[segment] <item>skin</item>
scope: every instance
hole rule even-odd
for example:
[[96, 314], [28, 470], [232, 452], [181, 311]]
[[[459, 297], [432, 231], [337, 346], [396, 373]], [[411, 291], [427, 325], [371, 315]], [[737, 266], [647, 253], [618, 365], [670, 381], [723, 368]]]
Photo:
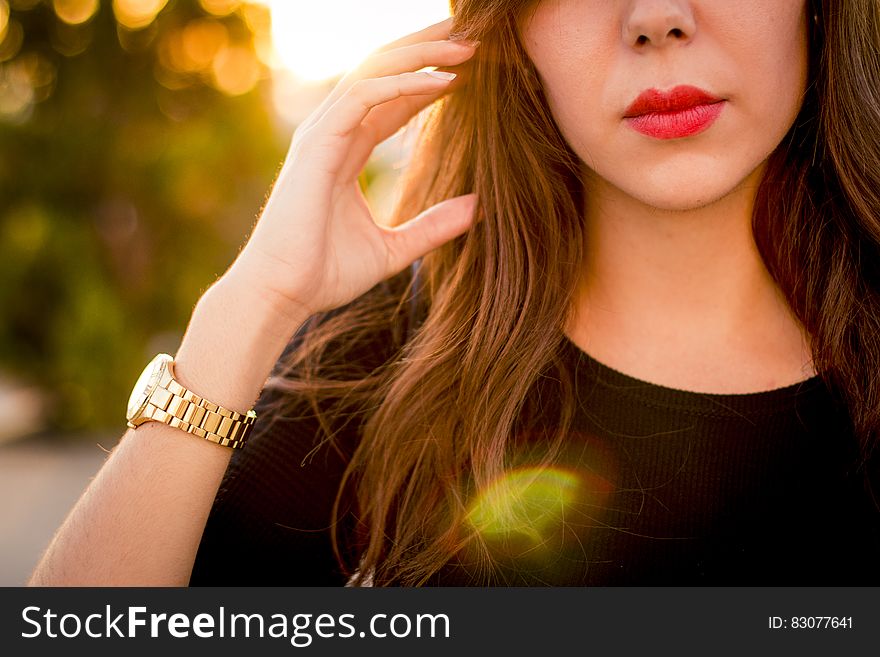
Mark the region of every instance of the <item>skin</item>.
[[[788, 131], [800, 108], [807, 81], [807, 22], [805, 0], [754, 0], [732, 3], [727, 0], [544, 0], [533, 5], [521, 21], [523, 44], [537, 69], [559, 129], [585, 165], [587, 250], [569, 337], [593, 357], [629, 375], [661, 385], [700, 392], [745, 393], [778, 388], [812, 376], [808, 339], [766, 270], [756, 248], [750, 227], [755, 195], [767, 159]], [[645, 89], [667, 90], [682, 84], [693, 85], [725, 100], [720, 117], [707, 131], [681, 139], [661, 140], [638, 133], [624, 120], [625, 108]]]

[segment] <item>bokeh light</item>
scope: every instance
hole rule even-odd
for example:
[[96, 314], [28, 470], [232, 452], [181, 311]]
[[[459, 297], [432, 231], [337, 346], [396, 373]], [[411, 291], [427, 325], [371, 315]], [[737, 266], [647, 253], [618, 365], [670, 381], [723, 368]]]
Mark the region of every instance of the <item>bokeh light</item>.
[[228, 44], [229, 38], [228, 31], [224, 24], [210, 19], [194, 19], [181, 29], [170, 31], [163, 37], [159, 52], [160, 63], [167, 69], [181, 74], [202, 72], [208, 70], [220, 50]]
[[159, 81], [169, 89], [178, 89], [191, 85], [193, 75], [200, 76], [218, 90], [230, 96], [242, 95], [253, 89], [262, 76], [263, 69], [251, 44], [246, 41], [233, 42], [229, 28], [220, 20], [210, 17], [193, 19], [182, 27], [168, 31], [162, 38], [159, 50], [159, 61], [163, 70], [156, 71]]
[[93, 22], [88, 22], [75, 25], [62, 21], [56, 21], [52, 26], [50, 33], [50, 41], [54, 50], [67, 57], [73, 57], [86, 51], [93, 40], [95, 32]]
[[99, 0], [53, 0], [53, 7], [59, 19], [71, 25], [78, 25], [86, 22], [92, 18], [97, 11], [99, 4]]
[[19, 21], [11, 20], [7, 24], [4, 32], [0, 33], [0, 62], [6, 61], [15, 57], [21, 49], [24, 39], [24, 31]]
[[29, 118], [33, 110], [33, 105], [46, 99], [52, 93], [56, 80], [56, 69], [54, 64], [43, 55], [37, 52], [30, 52], [0, 66], [0, 116], [11, 123], [21, 123]]
[[200, 4], [205, 11], [216, 16], [227, 16], [240, 7], [242, 3], [241, 0], [199, 0]]
[[112, 4], [114, 13], [118, 22], [123, 26], [129, 29], [136, 30], [148, 27], [153, 21], [157, 15], [167, 4], [168, 0], [113, 0]]
[[211, 71], [213, 75], [214, 86], [221, 91], [229, 95], [239, 95], [249, 92], [256, 84], [260, 75], [259, 63], [251, 50], [243, 46], [222, 47], [213, 60]]
[[185, 70], [203, 70], [209, 67], [220, 50], [226, 47], [229, 40], [228, 30], [224, 24], [217, 21], [196, 19], [187, 24], [182, 35], [182, 53], [184, 57], [182, 64]]
[[4, 0], [0, 0], [0, 39], [4, 39], [6, 31], [8, 27], [10, 10], [8, 3]]

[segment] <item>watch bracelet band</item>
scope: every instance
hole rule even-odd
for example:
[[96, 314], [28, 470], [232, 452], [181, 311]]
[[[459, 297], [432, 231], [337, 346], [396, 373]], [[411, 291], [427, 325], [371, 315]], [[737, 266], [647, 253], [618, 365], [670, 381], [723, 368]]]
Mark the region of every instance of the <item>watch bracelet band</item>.
[[164, 423], [215, 443], [233, 448], [243, 448], [256, 417], [253, 411], [243, 414], [224, 408], [205, 399], [186, 389], [173, 379], [173, 372], [166, 370], [163, 374], [144, 411], [142, 417]]

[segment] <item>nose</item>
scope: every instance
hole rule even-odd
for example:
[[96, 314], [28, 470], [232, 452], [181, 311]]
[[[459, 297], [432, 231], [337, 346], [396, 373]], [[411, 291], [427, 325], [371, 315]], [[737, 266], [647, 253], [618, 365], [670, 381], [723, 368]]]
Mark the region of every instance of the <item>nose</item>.
[[639, 50], [650, 46], [663, 47], [676, 43], [687, 42], [692, 38], [696, 30], [696, 25], [691, 4], [688, 0], [632, 0], [628, 12], [623, 21], [623, 36], [626, 43]]

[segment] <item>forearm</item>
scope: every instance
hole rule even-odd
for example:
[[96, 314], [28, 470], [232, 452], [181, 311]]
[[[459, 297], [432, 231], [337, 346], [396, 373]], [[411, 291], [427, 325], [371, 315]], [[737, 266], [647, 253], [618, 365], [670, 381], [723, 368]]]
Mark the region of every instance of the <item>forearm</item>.
[[[187, 585], [207, 517], [233, 450], [157, 422], [149, 422], [134, 430], [129, 429], [58, 531], [30, 579], [33, 585]], [[251, 407], [288, 340], [305, 317], [281, 317], [237, 282], [223, 278], [200, 299], [175, 359], [175, 373], [181, 384], [208, 399], [242, 413]]]

